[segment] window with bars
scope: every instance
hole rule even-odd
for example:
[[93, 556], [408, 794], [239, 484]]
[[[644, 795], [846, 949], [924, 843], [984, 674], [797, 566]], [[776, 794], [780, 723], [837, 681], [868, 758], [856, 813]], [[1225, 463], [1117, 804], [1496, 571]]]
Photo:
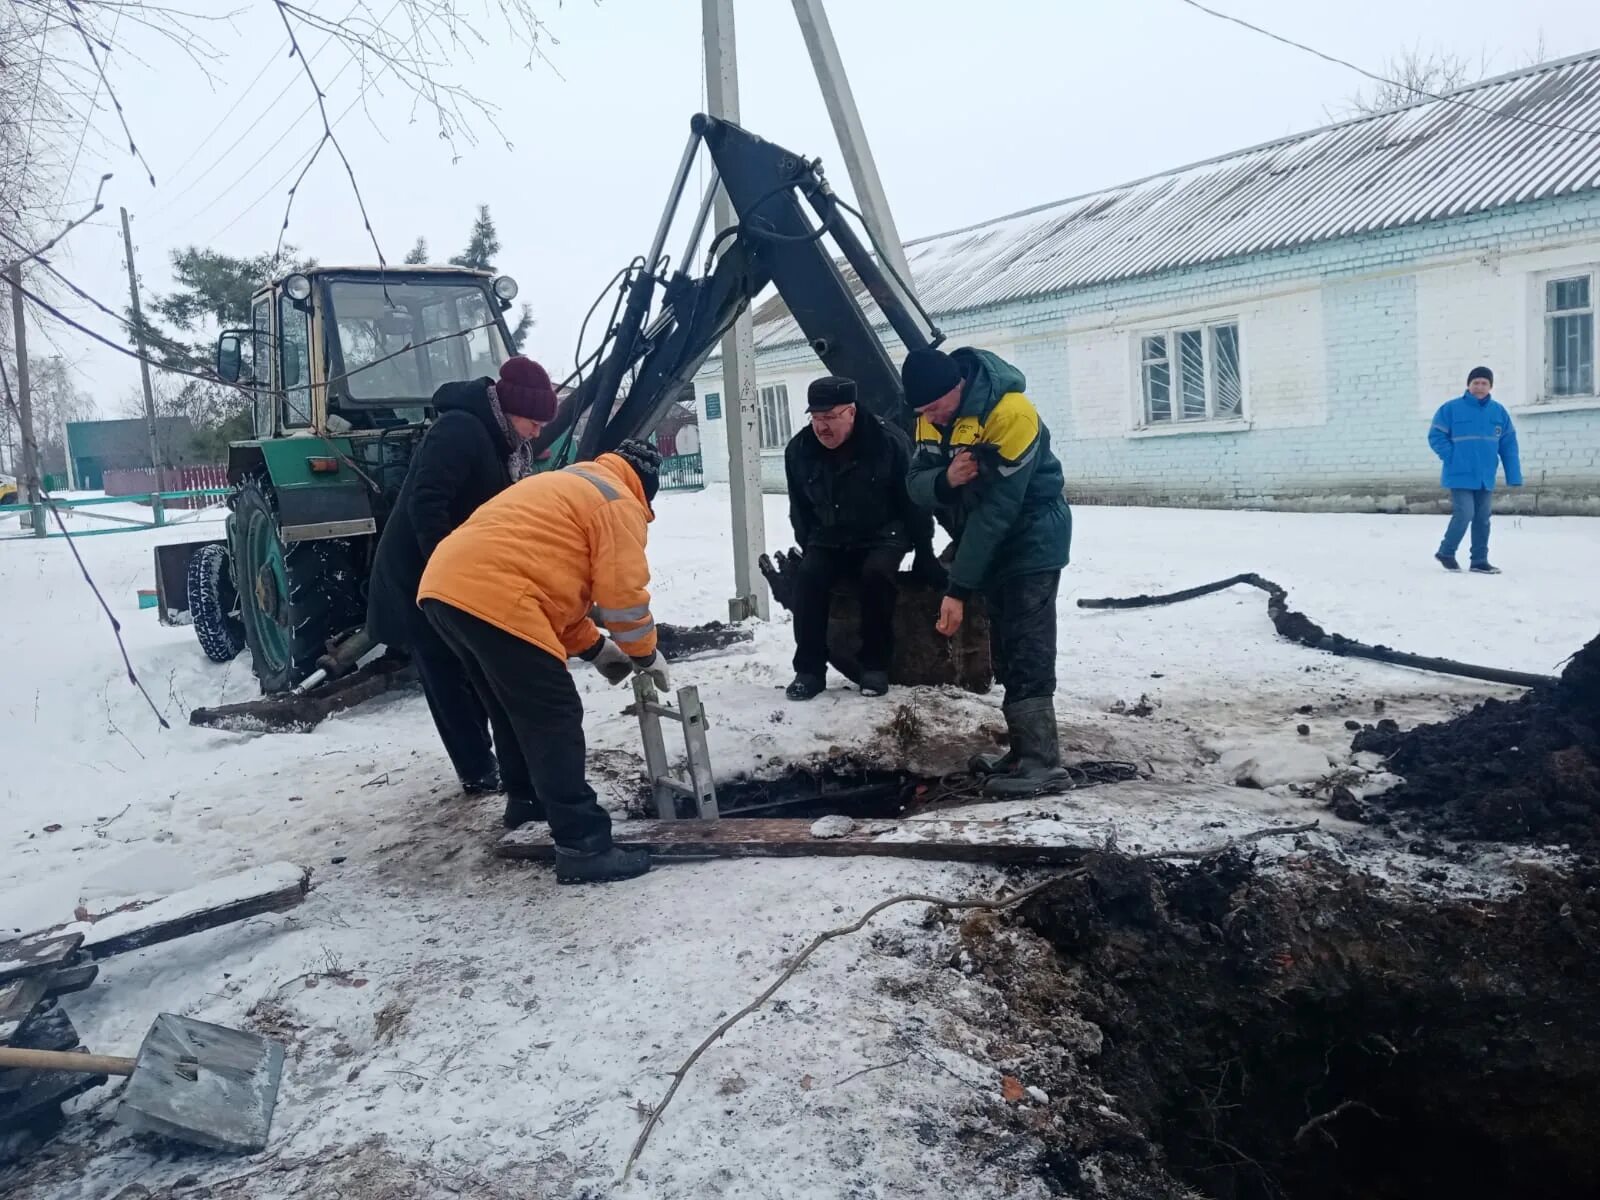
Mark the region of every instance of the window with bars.
[[1548, 279], [1545, 288], [1546, 396], [1552, 398], [1592, 396], [1596, 394], [1595, 360], [1597, 351], [1595, 311], [1595, 273]]
[[792, 435], [787, 386], [782, 383], [760, 387], [759, 391], [760, 447], [764, 450], [779, 450], [784, 448]]
[[1239, 331], [1236, 320], [1141, 335], [1140, 369], [1145, 425], [1237, 418], [1243, 416]]

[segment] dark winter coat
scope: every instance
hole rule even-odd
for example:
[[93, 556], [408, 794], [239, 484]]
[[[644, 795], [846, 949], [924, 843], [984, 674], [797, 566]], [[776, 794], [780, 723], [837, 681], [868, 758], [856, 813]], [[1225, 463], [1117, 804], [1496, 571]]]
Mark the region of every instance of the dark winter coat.
[[1442, 462], [1441, 485], [1447, 489], [1494, 490], [1499, 469], [1503, 463], [1507, 486], [1522, 486], [1522, 476], [1517, 438], [1509, 412], [1490, 396], [1480, 400], [1468, 392], [1445, 403], [1436, 413], [1429, 431], [1430, 446]]
[[415, 452], [394, 507], [380, 538], [370, 583], [367, 628], [374, 641], [405, 648], [422, 573], [435, 548], [481, 506], [511, 484], [508, 463], [512, 448], [489, 403], [488, 377], [472, 381], [444, 385], [433, 396], [438, 416]]
[[800, 548], [862, 549], [888, 545], [905, 549], [932, 545], [932, 515], [912, 504], [905, 486], [912, 451], [907, 435], [859, 407], [852, 435], [838, 450], [828, 450], [809, 425], [793, 437], [784, 452], [791, 522], [796, 540]]
[[[1072, 518], [1065, 499], [1062, 467], [1051, 450], [1049, 430], [1024, 392], [1023, 372], [991, 352], [964, 347], [950, 353], [962, 372], [965, 388], [955, 420], [944, 430], [919, 417], [908, 488], [915, 503], [936, 512], [956, 542], [947, 594], [962, 599], [1012, 577], [1061, 569], [1069, 563]], [[945, 473], [951, 459], [964, 448], [978, 455], [979, 477], [959, 488], [950, 488]]]

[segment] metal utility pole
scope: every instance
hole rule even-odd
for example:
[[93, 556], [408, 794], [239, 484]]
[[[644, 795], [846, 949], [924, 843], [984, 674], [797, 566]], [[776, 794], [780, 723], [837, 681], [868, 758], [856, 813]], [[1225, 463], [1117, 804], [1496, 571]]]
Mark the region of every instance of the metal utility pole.
[[[747, 306], [722, 342], [724, 408], [729, 454], [736, 596], [728, 603], [731, 620], [770, 617], [770, 597], [757, 560], [766, 551], [752, 316]], [[709, 115], [736, 123], [740, 119], [733, 0], [702, 0], [703, 30]], [[718, 187], [714, 214], [719, 229], [726, 229], [737, 221], [725, 189]]]
[[26, 340], [26, 315], [21, 286], [21, 266], [20, 262], [12, 264], [7, 274], [11, 289], [16, 365], [16, 380], [15, 399], [18, 410], [19, 435], [22, 445], [22, 478], [30, 510], [34, 536], [42, 537], [46, 534], [32, 417], [31, 391]]
[[[918, 311], [906, 290], [912, 286], [911, 273], [863, 127], [822, 0], [793, 0], [794, 8], [845, 163], [855, 193], [870, 234], [890, 271], [890, 285], [910, 312]], [[896, 273], [904, 283], [903, 288], [893, 277]]]
[[141, 377], [148, 433], [151, 466], [155, 474], [155, 491], [162, 491], [161, 464], [159, 455], [157, 425], [151, 377], [143, 335], [142, 316], [128, 212], [124, 206], [120, 210], [130, 288], [130, 298]]

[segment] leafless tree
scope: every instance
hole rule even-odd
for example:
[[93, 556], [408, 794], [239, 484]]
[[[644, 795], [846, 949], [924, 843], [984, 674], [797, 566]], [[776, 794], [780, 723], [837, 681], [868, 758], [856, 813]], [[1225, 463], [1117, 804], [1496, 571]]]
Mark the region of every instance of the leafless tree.
[[1338, 117], [1351, 117], [1385, 112], [1452, 91], [1477, 81], [1489, 73], [1489, 61], [1484, 55], [1476, 62], [1456, 53], [1438, 48], [1425, 50], [1418, 44], [1390, 56], [1375, 73], [1386, 77], [1387, 82], [1375, 83], [1351, 93], [1330, 115]]
[[[1351, 93], [1339, 104], [1325, 110], [1330, 119], [1340, 119], [1386, 112], [1448, 93], [1480, 81], [1494, 73], [1494, 57], [1487, 50], [1481, 51], [1476, 59], [1437, 47], [1425, 50], [1420, 43], [1390, 56], [1374, 73], [1384, 79]], [[1545, 34], [1540, 30], [1534, 47], [1517, 57], [1518, 67], [1534, 67], [1550, 60]]]

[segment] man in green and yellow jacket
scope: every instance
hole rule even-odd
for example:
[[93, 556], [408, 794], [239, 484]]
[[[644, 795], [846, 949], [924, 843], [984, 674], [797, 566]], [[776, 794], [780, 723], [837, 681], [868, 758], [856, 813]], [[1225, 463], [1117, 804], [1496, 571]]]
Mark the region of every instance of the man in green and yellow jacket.
[[1069, 562], [1072, 515], [1065, 499], [1062, 468], [1050, 447], [1050, 432], [1023, 391], [1026, 382], [1020, 370], [991, 352], [965, 347], [948, 353], [936, 349], [912, 350], [901, 367], [907, 404], [916, 411], [915, 450], [907, 482], [911, 501], [934, 511], [956, 543], [937, 629], [948, 638], [960, 628], [968, 599], [982, 592], [989, 607], [993, 669], [1002, 686], [1010, 746], [1005, 755], [975, 757], [971, 769], [989, 777], [984, 791], [997, 796], [1030, 795], [1066, 786], [1068, 775], [1061, 767], [1054, 703], [1057, 630], [1055, 609], [1061, 571]]

